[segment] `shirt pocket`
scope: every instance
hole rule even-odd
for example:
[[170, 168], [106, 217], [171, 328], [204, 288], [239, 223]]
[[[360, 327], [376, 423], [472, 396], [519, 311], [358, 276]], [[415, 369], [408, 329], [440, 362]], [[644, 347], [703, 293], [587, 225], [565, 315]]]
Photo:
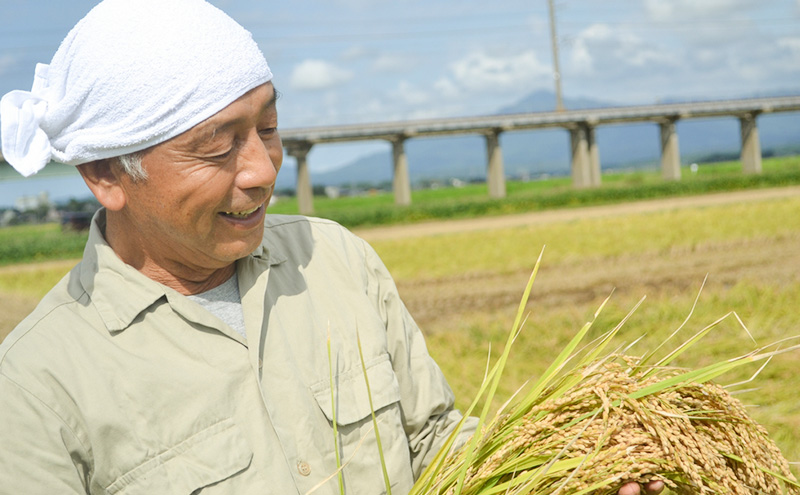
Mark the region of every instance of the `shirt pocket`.
[[[355, 424], [370, 417], [373, 410], [377, 413], [381, 410], [400, 401], [400, 388], [389, 358], [388, 354], [382, 354], [366, 364], [366, 373], [369, 383], [369, 393], [365, 380], [364, 373], [360, 367], [337, 373], [334, 379], [334, 385], [336, 405], [336, 423], [343, 426]], [[319, 406], [329, 421], [333, 423], [334, 413], [331, 395], [330, 378], [319, 382], [310, 388]]]
[[[382, 354], [366, 362], [366, 372], [369, 382], [370, 393], [368, 394], [362, 367], [337, 372], [334, 377], [334, 386], [336, 401], [336, 423], [338, 427], [339, 444], [347, 493], [365, 493], [374, 494], [383, 493], [384, 482], [379, 449], [383, 452], [386, 470], [394, 491], [407, 493], [413, 483], [408, 442], [402, 420], [400, 387], [388, 354]], [[333, 410], [331, 396], [330, 377], [325, 383], [322, 379], [312, 390], [316, 401], [328, 422], [333, 424]], [[381, 443], [379, 447], [372, 420], [373, 409], [376, 417]], [[319, 440], [327, 445], [331, 443], [327, 434]], [[370, 404], [370, 394], [372, 399], [372, 408]]]
[[221, 482], [244, 470], [250, 465], [253, 454], [239, 428], [232, 419], [225, 419], [197, 433], [175, 446], [140, 465], [120, 477], [106, 489], [109, 494], [141, 495], [159, 493], [167, 493], [179, 495], [196, 493], [204, 487]]

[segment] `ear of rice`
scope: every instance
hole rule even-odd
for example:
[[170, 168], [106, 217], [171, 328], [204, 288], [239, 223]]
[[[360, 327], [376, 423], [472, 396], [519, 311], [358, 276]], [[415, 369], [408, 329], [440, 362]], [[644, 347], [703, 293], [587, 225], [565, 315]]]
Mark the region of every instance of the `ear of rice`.
[[[742, 404], [721, 387], [712, 383], [681, 382], [678, 386], [652, 387], [687, 374], [683, 370], [663, 368], [647, 375], [633, 372], [638, 366], [638, 357], [614, 356], [598, 367], [591, 364], [577, 368], [553, 385], [555, 389], [570, 377], [579, 377], [580, 381], [560, 396], [551, 396], [535, 404], [516, 420], [510, 413], [500, 414], [478, 434], [478, 448], [460, 491], [434, 481], [435, 493], [487, 494], [492, 493], [614, 493], [622, 482], [660, 479], [678, 493], [778, 494], [785, 488], [792, 493], [800, 493], [786, 461], [765, 430], [748, 416]], [[466, 458], [457, 453], [449, 458], [440, 475], [446, 473], [450, 465], [459, 465]]]
[[[781, 353], [800, 349], [800, 345], [779, 349], [780, 342], [741, 356], [694, 370], [671, 367], [672, 361], [720, 323], [724, 317], [689, 338], [651, 366], [654, 352], [638, 357], [607, 350], [620, 325], [580, 348], [593, 321], [588, 322], [531, 387], [487, 421], [487, 405], [481, 412], [479, 429], [465, 448], [450, 453], [450, 442], [417, 482], [410, 494], [614, 494], [623, 482], [661, 480], [677, 494], [707, 494], [800, 493], [800, 487], [787, 462], [764, 428], [749, 417], [742, 404], [712, 380], [731, 370]], [[520, 329], [521, 317], [540, 261], [538, 260], [502, 356], [491, 370], [467, 414], [482, 400], [490, 404], [514, 339]]]

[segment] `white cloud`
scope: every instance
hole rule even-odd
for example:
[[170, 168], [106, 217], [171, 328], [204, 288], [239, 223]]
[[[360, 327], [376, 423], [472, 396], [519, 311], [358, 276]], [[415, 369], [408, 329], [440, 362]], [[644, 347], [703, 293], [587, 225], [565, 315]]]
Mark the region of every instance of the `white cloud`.
[[[580, 9], [564, 8], [559, 11], [561, 46], [562, 89], [565, 98], [590, 97], [623, 103], [646, 102], [675, 97], [700, 99], [709, 97], [736, 96], [796, 86], [800, 64], [800, 35], [792, 31], [791, 21], [800, 11], [800, 0], [619, 0], [603, 3], [588, 2]], [[553, 91], [548, 24], [540, 8], [534, 16], [528, 8], [506, 8], [515, 15], [509, 26], [525, 25], [524, 35], [510, 29], [508, 33], [494, 32], [485, 39], [477, 28], [462, 37], [457, 24], [442, 24], [454, 32], [430, 41], [423, 35], [430, 25], [408, 25], [408, 38], [395, 36], [368, 38], [353, 25], [343, 24], [341, 34], [353, 31], [353, 38], [331, 43], [323, 36], [320, 49], [303, 43], [286, 50], [294, 57], [283, 72], [286, 81], [285, 106], [291, 100], [304, 109], [290, 116], [305, 125], [394, 120], [425, 117], [486, 114], [511, 105], [536, 90]], [[380, 7], [375, 21], [362, 24], [376, 28], [390, 18], [386, 7]], [[338, 100], [324, 99], [330, 92], [339, 94]], [[462, 20], [480, 19], [483, 13]]]
[[330, 89], [350, 81], [354, 77], [351, 71], [338, 67], [331, 63], [323, 60], [308, 59], [295, 66], [291, 74], [289, 83], [292, 89], [303, 91], [310, 91]]
[[375, 59], [372, 64], [372, 69], [377, 72], [392, 73], [408, 72], [416, 62], [414, 58], [409, 56], [394, 54], [382, 54]]
[[701, 49], [694, 50], [692, 55], [695, 62], [700, 65], [706, 67], [717, 67], [724, 61], [724, 57], [722, 57], [718, 50], [699, 48]]
[[[564, 70], [563, 84], [566, 95], [584, 95], [609, 98], [624, 102], [632, 100], [649, 101], [657, 97], [706, 98], [732, 97], [794, 87], [800, 65], [800, 36], [787, 34], [783, 37], [759, 25], [750, 30], [747, 18], [726, 29], [719, 29], [718, 19], [739, 19], [748, 12], [752, 2], [734, 1], [711, 1], [711, 6], [688, 2], [666, 0], [658, 4], [665, 8], [663, 16], [689, 15], [686, 13], [666, 12], [667, 6], [674, 9], [685, 5], [691, 15], [702, 16], [707, 11], [709, 16], [695, 23], [676, 21], [658, 25], [658, 29], [643, 32], [635, 25], [595, 23], [574, 35], [574, 42], [563, 50]], [[720, 15], [713, 16], [706, 9], [713, 6]], [[740, 6], [744, 11], [733, 12], [733, 6]], [[725, 41], [723, 34], [734, 39]]]
[[716, 17], [741, 13], [742, 9], [757, 8], [763, 4], [763, 0], [645, 0], [645, 10], [651, 19], [658, 21], [667, 21], [690, 20], [700, 18]]
[[[777, 40], [778, 47], [787, 49], [791, 52], [796, 55], [800, 55], [800, 38], [796, 37], [788, 37], [784, 38], [781, 38]], [[797, 1], [800, 2], [800, 0]]]
[[427, 92], [406, 81], [400, 81], [398, 84], [396, 89], [390, 92], [390, 95], [393, 99], [398, 100], [405, 105], [418, 106], [427, 104], [431, 102], [431, 95]]
[[787, 88], [797, 86], [797, 67], [800, 67], [800, 37], [783, 37], [776, 40], [774, 49], [768, 52], [764, 55], [764, 59], [755, 65], [759, 70], [759, 76], [761, 80], [780, 84]]
[[341, 60], [349, 62], [358, 60], [367, 57], [371, 55], [372, 51], [362, 45], [351, 45], [345, 50], [341, 53], [340, 58]]
[[595, 24], [588, 27], [578, 34], [571, 48], [567, 54], [569, 71], [578, 75], [619, 75], [623, 73], [636, 74], [630, 70], [644, 72], [671, 70], [681, 64], [675, 54], [652, 44], [648, 41], [634, 34], [614, 29], [604, 24]]
[[434, 82], [434, 88], [439, 94], [445, 98], [449, 99], [453, 99], [457, 98], [462, 94], [462, 90], [448, 77], [444, 76]]
[[[450, 64], [448, 78], [452, 84], [470, 91], [498, 91], [519, 90], [523, 88], [540, 85], [545, 81], [549, 83], [552, 69], [538, 60], [534, 52], [530, 51], [514, 55], [498, 56], [493, 56], [481, 51], [470, 53], [470, 54], [454, 63]], [[440, 80], [439, 86], [443, 89], [448, 89], [452, 93], [452, 87], [448, 88], [449, 84]]]

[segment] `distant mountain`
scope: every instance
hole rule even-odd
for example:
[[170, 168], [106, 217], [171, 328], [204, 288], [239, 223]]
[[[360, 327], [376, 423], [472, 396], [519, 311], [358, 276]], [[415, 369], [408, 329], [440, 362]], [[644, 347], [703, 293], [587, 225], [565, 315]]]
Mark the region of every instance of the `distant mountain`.
[[[487, 158], [484, 139], [476, 135], [445, 137], [423, 137], [405, 141], [411, 181], [484, 178]], [[506, 132], [500, 136], [506, 175], [510, 177], [549, 175], [564, 175], [569, 173], [569, 136], [567, 130], [557, 129]], [[659, 127], [654, 123], [601, 125], [595, 129], [602, 169], [657, 166], [660, 160]], [[678, 120], [677, 127], [682, 161], [686, 163], [717, 157], [737, 157], [740, 149], [740, 129], [738, 119], [728, 118]], [[376, 184], [391, 180], [392, 161], [390, 148], [386, 151], [366, 156], [335, 170], [319, 173], [311, 172], [313, 185], [329, 185]], [[757, 119], [762, 150], [765, 155], [800, 151], [800, 113], [763, 114]], [[514, 104], [498, 109], [498, 114], [550, 111], [555, 110], [555, 95], [550, 91], [535, 91]], [[569, 109], [601, 108], [620, 104], [584, 98], [564, 98], [564, 106]], [[288, 164], [279, 176], [277, 188], [294, 188], [296, 170]], [[761, 96], [778, 96], [792, 93], [787, 91], [776, 94], [743, 95], [743, 98]], [[671, 99], [661, 103], [679, 102], [683, 100]]]
[[[500, 108], [496, 113], [503, 114], [555, 111], [556, 107], [556, 99], [554, 93], [546, 90], [537, 90], [524, 97], [512, 105]], [[564, 106], [568, 109], [580, 109], [599, 108], [613, 106], [619, 106], [619, 104], [606, 102], [585, 98], [571, 98], [563, 100]]]

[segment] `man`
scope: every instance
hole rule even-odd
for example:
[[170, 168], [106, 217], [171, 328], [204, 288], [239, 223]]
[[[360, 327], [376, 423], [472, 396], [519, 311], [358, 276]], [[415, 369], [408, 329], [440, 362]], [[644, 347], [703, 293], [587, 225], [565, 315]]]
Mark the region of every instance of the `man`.
[[[83, 259], [0, 346], [0, 493], [237, 493], [338, 493], [337, 466], [342, 465], [343, 485], [349, 494], [374, 494], [385, 489], [372, 415], [375, 410], [389, 480], [395, 493], [406, 493], [461, 419], [448, 384], [427, 352], [420, 332], [401, 302], [391, 278], [371, 247], [334, 223], [318, 219], [265, 215], [282, 158], [272, 74], [248, 32], [203, 0], [106, 0], [93, 9], [67, 36], [49, 66], [38, 66], [33, 91], [8, 93], [0, 104], [4, 156], [25, 175], [33, 174], [52, 159], [75, 165], [103, 207], [94, 218]], [[361, 364], [362, 354], [370, 387], [368, 396]], [[638, 485], [628, 484], [620, 492], [638, 493]]]

